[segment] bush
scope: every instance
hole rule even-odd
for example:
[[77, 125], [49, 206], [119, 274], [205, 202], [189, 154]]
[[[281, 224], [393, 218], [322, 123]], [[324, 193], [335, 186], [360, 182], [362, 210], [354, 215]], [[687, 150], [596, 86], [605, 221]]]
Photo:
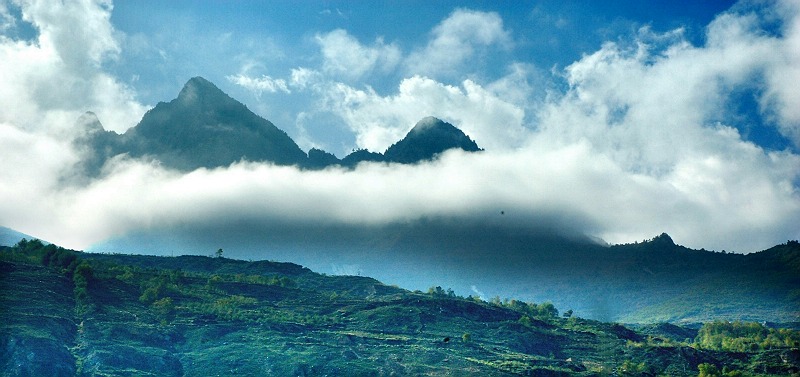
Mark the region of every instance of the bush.
[[93, 271], [90, 265], [85, 261], [78, 264], [73, 273], [73, 281], [75, 286], [74, 290], [76, 299], [80, 301], [84, 301], [88, 299], [88, 288], [89, 282], [93, 277]]
[[733, 352], [754, 352], [769, 349], [793, 347], [800, 342], [800, 332], [787, 329], [769, 329], [758, 323], [737, 321], [733, 322], [717, 321], [703, 325], [694, 341], [698, 347], [713, 350]]

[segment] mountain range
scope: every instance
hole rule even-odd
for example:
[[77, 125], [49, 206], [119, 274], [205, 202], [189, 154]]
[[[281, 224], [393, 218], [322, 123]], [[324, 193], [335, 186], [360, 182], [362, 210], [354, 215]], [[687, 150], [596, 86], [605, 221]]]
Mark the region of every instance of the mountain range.
[[[225, 230], [206, 230], [207, 238], [183, 234], [180, 229], [166, 229], [130, 235], [93, 247], [91, 251], [109, 253], [171, 255], [209, 255], [216, 245], [226, 245], [227, 255], [240, 259], [261, 260], [266, 258], [299, 263], [316, 271], [344, 275], [364, 275], [409, 289], [423, 290], [434, 284], [449, 288], [462, 295], [469, 295], [487, 300], [519, 299], [531, 302], [552, 302], [555, 306], [586, 318], [627, 323], [658, 323], [695, 324], [721, 319], [778, 323], [794, 327], [800, 326], [800, 242], [792, 241], [747, 255], [691, 249], [675, 244], [669, 235], [663, 234], [646, 241], [621, 245], [602, 245], [587, 239], [578, 239], [550, 234], [510, 234], [490, 227], [453, 229], [442, 223], [428, 223], [368, 229], [352, 229], [323, 227], [312, 232], [287, 229], [261, 229], [262, 238], [243, 237], [243, 233], [226, 234]], [[5, 228], [8, 240], [21, 233]], [[0, 242], [0, 246], [12, 246], [15, 242]]]
[[265, 162], [277, 165], [292, 165], [308, 169], [323, 169], [330, 166], [355, 167], [359, 162], [368, 161], [409, 164], [432, 159], [444, 151], [455, 148], [473, 152], [481, 150], [475, 142], [454, 126], [433, 117], [421, 119], [406, 136], [382, 153], [357, 150], [341, 159], [326, 151], [311, 149], [307, 154], [283, 131], [267, 120], [257, 115], [202, 77], [194, 77], [188, 81], [175, 99], [167, 103], [161, 102], [146, 113], [138, 124], [121, 135], [105, 130], [95, 114], [88, 112], [77, 121], [83, 131], [77, 142], [80, 148], [86, 151], [88, 156], [84, 163], [85, 170], [92, 175], [98, 174], [107, 160], [118, 155], [156, 160], [164, 167], [185, 171], [201, 168], [223, 167], [239, 161]]
[[[443, 218], [431, 218], [373, 226], [321, 223], [310, 226], [288, 222], [248, 220], [205, 227], [201, 225], [146, 229], [94, 244], [89, 251], [156, 254], [161, 255], [203, 254], [223, 246], [232, 257], [243, 259], [271, 259], [298, 263], [319, 272], [338, 274], [366, 274], [382, 281], [412, 289], [424, 289], [430, 285], [442, 285], [464, 295], [511, 297], [537, 302], [548, 301], [588, 318], [632, 322], [668, 321], [675, 323], [701, 322], [719, 318], [787, 322], [800, 322], [800, 247], [793, 241], [761, 252], [745, 255], [695, 250], [679, 246], [666, 233], [641, 243], [610, 246], [584, 236], [563, 234], [518, 223], [512, 214], [498, 210], [493, 216], [468, 221]], [[429, 160], [452, 148], [474, 153], [481, 150], [475, 142], [454, 126], [433, 117], [422, 118], [405, 136], [382, 153], [359, 149], [341, 159], [323, 150], [311, 149], [305, 154], [288, 135], [200, 76], [189, 80], [174, 100], [159, 104], [145, 114], [140, 123], [121, 135], [104, 130], [98, 118], [89, 112], [78, 121], [84, 132], [77, 142], [86, 152], [85, 169], [92, 175], [100, 174], [106, 161], [120, 155], [159, 161], [162, 166], [183, 171], [226, 166], [244, 160], [296, 166], [302, 169], [351, 168], [365, 161], [406, 164]]]

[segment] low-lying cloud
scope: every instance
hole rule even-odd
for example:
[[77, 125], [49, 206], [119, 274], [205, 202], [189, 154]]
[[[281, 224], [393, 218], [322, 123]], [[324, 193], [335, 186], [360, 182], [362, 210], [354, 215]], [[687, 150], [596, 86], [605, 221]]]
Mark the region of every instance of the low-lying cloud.
[[[721, 114], [730, 113], [729, 91], [742, 86], [760, 86], [760, 111], [794, 146], [799, 146], [795, 91], [787, 89], [786, 82], [800, 82], [798, 8], [786, 3], [782, 33], [764, 33], [758, 13], [723, 13], [709, 27], [705, 46], [689, 45], [679, 30], [663, 34], [644, 29], [629, 43], [608, 43], [568, 67], [555, 70], [554, 80], [564, 80], [565, 88], [544, 93], [525, 80], [528, 67], [516, 61], [505, 78], [482, 84], [469, 78], [454, 86], [423, 75], [410, 75], [399, 83], [396, 93], [382, 95], [369, 88], [355, 88], [325, 75], [339, 68], [331, 62], [316, 69], [298, 68], [304, 80], [269, 78], [252, 83], [267, 91], [309, 91], [319, 98], [320, 110], [339, 117], [353, 132], [358, 146], [381, 152], [424, 116], [435, 115], [463, 129], [487, 151], [478, 153], [448, 152], [435, 161], [416, 165], [363, 164], [353, 170], [331, 168], [317, 172], [243, 161], [226, 168], [179, 173], [153, 163], [120, 157], [108, 163], [101, 178], [74, 177], [82, 153], [71, 145], [72, 126], [83, 110], [95, 110], [106, 126], [120, 131], [139, 120], [144, 106], [135, 101], [135, 95], [103, 70], [102, 63], [117, 51], [111, 26], [87, 25], [107, 38], [85, 45], [70, 43], [84, 54], [47, 46], [60, 38], [46, 40], [60, 20], [38, 15], [38, 7], [22, 9], [40, 31], [39, 43], [2, 38], [0, 68], [13, 68], [15, 74], [3, 76], [1, 99], [19, 106], [4, 106], [0, 113], [0, 224], [70, 247], [85, 248], [108, 239], [155, 229], [185, 228], [221, 229], [237, 223], [288, 224], [295, 229], [329, 226], [368, 227], [442, 219], [518, 229], [546, 228], [566, 234], [585, 234], [613, 242], [631, 242], [667, 232], [679, 243], [692, 247], [746, 252], [760, 250], [790, 238], [800, 238], [799, 155], [794, 150], [768, 151], [747, 140]], [[487, 34], [467, 35], [481, 43], [512, 45], [498, 15], [461, 11], [454, 13], [466, 21], [493, 21]], [[374, 46], [387, 54], [377, 56], [365, 50], [364, 59], [377, 61], [388, 55], [396, 63], [398, 51], [379, 40]], [[108, 23], [109, 6], [92, 5], [94, 21]], [[82, 98], [54, 83], [63, 79], [90, 94]], [[344, 31], [319, 35], [320, 44], [334, 37], [356, 44]], [[432, 35], [431, 47], [447, 36], [444, 21]], [[91, 63], [87, 70], [68, 63], [71, 58]]]

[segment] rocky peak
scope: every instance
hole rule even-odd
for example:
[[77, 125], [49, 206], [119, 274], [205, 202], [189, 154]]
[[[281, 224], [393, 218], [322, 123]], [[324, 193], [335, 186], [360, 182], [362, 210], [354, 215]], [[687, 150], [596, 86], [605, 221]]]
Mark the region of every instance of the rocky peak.
[[466, 151], [473, 152], [481, 150], [476, 143], [456, 127], [435, 117], [426, 117], [419, 121], [405, 137], [405, 138], [388, 148], [384, 154], [388, 162], [413, 163], [434, 158], [437, 155], [447, 150], [456, 148]]

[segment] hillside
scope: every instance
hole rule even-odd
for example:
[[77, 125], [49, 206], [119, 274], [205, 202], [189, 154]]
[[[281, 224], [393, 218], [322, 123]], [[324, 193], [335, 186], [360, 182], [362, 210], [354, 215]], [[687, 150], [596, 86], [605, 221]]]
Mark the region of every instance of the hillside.
[[187, 254], [224, 247], [231, 257], [242, 259], [269, 259], [295, 262], [320, 272], [339, 274], [335, 266], [351, 266], [347, 273], [361, 273], [404, 288], [424, 290], [433, 285], [449, 287], [461, 295], [478, 295], [486, 299], [497, 296], [535, 302], [552, 301], [558, 308], [571, 309], [581, 317], [627, 323], [667, 322], [686, 324], [710, 321], [717, 319], [783, 323], [800, 322], [800, 244], [794, 241], [763, 251], [745, 255], [692, 249], [676, 244], [667, 234], [627, 245], [603, 245], [585, 237], [568, 237], [527, 228], [515, 229], [504, 224], [515, 221], [512, 214], [501, 215], [473, 224], [436, 219], [377, 227], [318, 226], [313, 228], [293, 228], [289, 225], [251, 227], [257, 231], [243, 233], [240, 228], [186, 229], [159, 229], [131, 235], [96, 246], [92, 251], [161, 254]]
[[[638, 332], [622, 326], [560, 315], [551, 304], [514, 301], [488, 301], [460, 297], [437, 286], [426, 293], [408, 291], [365, 277], [320, 275], [293, 263], [248, 262], [219, 257], [153, 257], [80, 253], [33, 241], [0, 250], [2, 326], [0, 363], [4, 375], [290, 375], [549, 375], [553, 376], [650, 375], [697, 375], [698, 370], [711, 368], [778, 375], [800, 372], [800, 333], [786, 330], [777, 331], [754, 324], [734, 324], [735, 329], [751, 329], [732, 342], [715, 343], [731, 325], [710, 324], [699, 331], [670, 326], [643, 328]], [[743, 353], [730, 344], [740, 343], [748, 346]]]

